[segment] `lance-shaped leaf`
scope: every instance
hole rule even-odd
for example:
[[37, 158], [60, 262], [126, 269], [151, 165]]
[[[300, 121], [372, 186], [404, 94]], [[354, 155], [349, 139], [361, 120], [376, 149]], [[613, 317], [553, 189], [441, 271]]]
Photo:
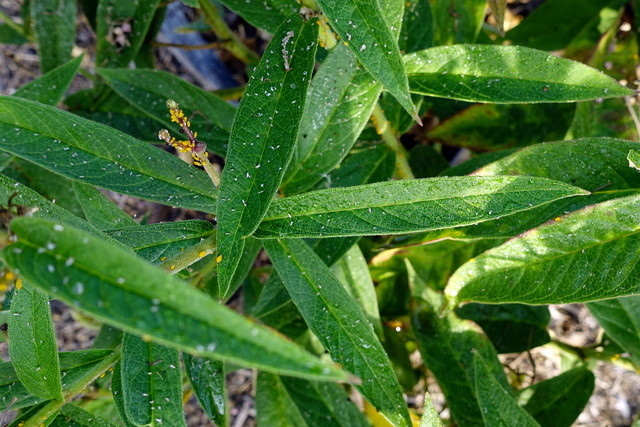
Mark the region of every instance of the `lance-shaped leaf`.
[[477, 102], [494, 103], [567, 102], [571, 102], [632, 95], [634, 91], [624, 87], [610, 77], [595, 69], [580, 63], [528, 48], [514, 46], [466, 45], [436, 47], [411, 54], [405, 56], [405, 66], [412, 92], [431, 96]]
[[106, 126], [81, 118], [70, 113], [34, 102], [12, 97], [0, 97], [0, 148], [71, 179], [89, 183], [118, 192], [169, 205], [214, 212], [216, 207], [215, 190], [206, 174], [169, 154]]
[[476, 391], [479, 405], [482, 409], [482, 416], [484, 421], [484, 425], [490, 427], [499, 427], [507, 425], [514, 425], [526, 427], [537, 427], [539, 425], [531, 415], [525, 411], [495, 378], [489, 370], [487, 365], [482, 356], [479, 352], [473, 351], [474, 376]]
[[9, 319], [9, 353], [14, 368], [21, 382], [28, 391], [41, 398], [62, 400], [62, 388], [57, 348], [48, 296], [36, 289], [26, 284], [13, 297], [11, 304], [11, 315]]
[[301, 411], [291, 399], [278, 376], [263, 372], [259, 372], [257, 380], [256, 401], [257, 417], [257, 421], [260, 425], [282, 427], [292, 427], [296, 426], [307, 427]]
[[347, 375], [330, 364], [321, 361], [287, 340], [253, 323], [231, 310], [220, 305], [198, 290], [135, 257], [125, 250], [73, 228], [35, 218], [21, 217], [10, 223], [19, 241], [4, 249], [2, 256], [5, 262], [33, 285], [78, 308], [88, 312], [97, 318], [131, 332], [148, 335], [161, 343], [182, 349], [196, 355], [231, 361], [237, 364], [259, 367], [272, 372], [323, 380], [347, 380]]
[[296, 194], [308, 189], [321, 180], [344, 159], [369, 119], [382, 88], [380, 84], [374, 82], [369, 73], [359, 67], [354, 56], [343, 44], [331, 51], [311, 83], [304, 114], [305, 120], [301, 123], [294, 155], [282, 183], [282, 192], [287, 195]]
[[331, 0], [317, 0], [318, 4], [334, 29], [369, 73], [384, 86], [416, 120], [420, 121], [410, 96], [408, 83], [397, 42], [397, 33], [400, 28], [394, 25], [393, 33], [389, 26], [377, 0], [345, 0], [338, 2]]
[[96, 12], [96, 64], [101, 67], [126, 67], [134, 58], [141, 46], [151, 25], [159, 0], [138, 1], [116, 0], [100, 0]]
[[451, 313], [444, 318], [438, 314], [443, 301], [442, 296], [429, 288], [415, 271], [411, 263], [407, 263], [410, 283], [414, 300], [411, 313], [413, 326], [419, 349], [427, 367], [432, 372], [446, 397], [453, 418], [458, 425], [471, 426], [483, 426], [482, 411], [476, 396], [476, 385], [474, 379], [473, 351], [483, 354], [487, 361], [491, 375], [497, 378], [498, 387], [505, 388], [509, 386], [496, 352], [489, 340], [473, 322], [462, 320]]
[[229, 415], [225, 383], [225, 369], [224, 362], [214, 360], [206, 358], [195, 357], [184, 352], [183, 357], [186, 374], [188, 378], [194, 393], [201, 407], [210, 419], [214, 421], [218, 426], [228, 426]]
[[34, 29], [38, 44], [38, 52], [40, 57], [41, 69], [45, 73], [69, 61], [75, 38], [75, 24], [77, 12], [76, 0], [68, 0], [63, 2], [56, 0], [33, 0], [30, 5], [31, 15], [34, 25]]
[[387, 355], [362, 309], [354, 300], [324, 263], [307, 244], [297, 238], [289, 240], [268, 240], [263, 243], [271, 259], [289, 294], [311, 330], [328, 351], [334, 360], [363, 381], [354, 387], [394, 425], [412, 425], [398, 382]]
[[40, 102], [45, 104], [54, 106], [58, 104], [68, 89], [79, 68], [84, 55], [80, 56], [50, 71], [38, 78], [19, 88], [13, 95], [14, 96]]
[[640, 365], [640, 296], [635, 296], [599, 301], [588, 303], [587, 306], [598, 322], [605, 330], [610, 338], [614, 341], [623, 349], [629, 353], [631, 358], [636, 364]]
[[428, 48], [433, 45], [434, 33], [434, 23], [430, 0], [409, 0], [406, 3], [400, 36], [398, 41], [400, 49], [402, 53], [410, 53]]
[[107, 231], [109, 236], [134, 250], [140, 257], [153, 264], [158, 263], [166, 258], [174, 257], [187, 248], [199, 242], [204, 238], [211, 236], [216, 231], [210, 222], [198, 220], [189, 220], [166, 223], [151, 224], [135, 227], [130, 227]]
[[241, 256], [245, 238], [254, 232], [268, 208], [278, 188], [292, 155], [315, 60], [318, 26], [315, 19], [306, 21], [298, 15], [291, 15], [281, 26], [269, 45], [250, 79], [239, 106], [231, 133], [228, 154], [220, 185], [220, 209], [218, 213], [219, 254], [223, 257], [218, 265], [218, 278], [221, 297], [225, 296], [234, 271]]
[[139, 224], [98, 190], [89, 184], [73, 181], [72, 187], [82, 211], [89, 222], [101, 230], [107, 230], [135, 226]]
[[322, 190], [275, 200], [254, 236], [260, 238], [299, 237], [321, 237], [396, 234], [400, 234], [474, 224], [535, 207], [565, 197], [589, 194], [584, 191], [566, 184], [542, 178], [500, 176], [502, 177], [453, 177], [385, 182], [351, 187]]
[[592, 394], [595, 383], [595, 378], [592, 372], [583, 367], [579, 367], [547, 380], [533, 384], [518, 393], [518, 403], [535, 418], [540, 425], [547, 427], [566, 427], [572, 425], [583, 410]]
[[59, 415], [58, 415], [50, 426], [53, 427], [117, 427], [117, 424], [112, 423], [106, 419], [89, 412], [77, 406], [71, 404], [67, 404], [62, 407]]
[[259, 3], [245, 0], [222, 0], [221, 3], [242, 17], [255, 27], [263, 29], [271, 33], [275, 33], [285, 18], [299, 10], [301, 6], [294, 0], [262, 0]]
[[123, 392], [121, 369], [121, 361], [115, 365], [112, 373], [111, 388], [114, 401], [117, 411], [126, 427], [136, 427], [128, 418], [126, 413]]
[[639, 194], [590, 206], [562, 217], [534, 229], [494, 249], [488, 251], [460, 267], [451, 277], [445, 291], [449, 310], [462, 301], [472, 301], [498, 303], [507, 302], [519, 302], [529, 304], [552, 304], [595, 301], [640, 293], [638, 253], [640, 224]]
[[163, 71], [149, 70], [114, 69], [98, 69], [97, 73], [107, 81], [111, 88], [143, 114], [162, 124], [167, 129], [177, 129], [177, 125], [171, 122], [169, 113], [166, 106], [166, 99], [172, 99], [178, 102], [189, 118], [193, 130], [198, 132], [198, 140], [206, 143], [209, 150], [220, 155], [225, 155], [229, 136], [236, 109], [232, 105], [220, 98], [172, 74]]
[[140, 337], [130, 334], [125, 334], [123, 340], [121, 370], [121, 380], [125, 412], [129, 420], [138, 425], [157, 425], [186, 426], [182, 402], [182, 384], [179, 353], [176, 349], [167, 347], [151, 342], [145, 341]]
[[432, 9], [435, 25], [435, 32], [434, 37], [436, 45], [445, 45], [465, 43], [474, 43], [478, 37], [486, 14], [487, 2], [482, 0], [452, 0], [448, 2], [433, 2]]

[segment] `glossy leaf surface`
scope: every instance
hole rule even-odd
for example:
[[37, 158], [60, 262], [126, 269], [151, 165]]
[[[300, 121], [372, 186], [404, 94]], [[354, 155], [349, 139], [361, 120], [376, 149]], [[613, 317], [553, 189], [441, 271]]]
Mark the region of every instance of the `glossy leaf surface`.
[[318, 25], [315, 20], [306, 21], [298, 15], [291, 15], [280, 27], [255, 70], [246, 88], [233, 124], [226, 163], [221, 177], [218, 219], [218, 249], [222, 258], [218, 266], [218, 279], [221, 296], [226, 296], [230, 281], [241, 256], [245, 238], [254, 232], [268, 208], [280, 184], [293, 152], [302, 115], [306, 96], [314, 65], [317, 46]]
[[363, 381], [354, 387], [389, 420], [395, 425], [411, 425], [409, 415], [398, 383], [386, 354], [362, 310], [319, 257], [301, 240], [269, 240], [264, 242], [265, 247], [289, 294], [311, 330], [315, 334], [334, 360]]
[[228, 409], [225, 385], [225, 373], [224, 362], [214, 360], [206, 358], [195, 357], [187, 353], [183, 353], [183, 357], [186, 373], [194, 393], [201, 407], [210, 419], [220, 426], [224, 426], [228, 425], [229, 414]]
[[82, 181], [118, 192], [171, 205], [213, 212], [216, 208], [215, 192], [207, 174], [166, 153], [110, 128], [57, 109], [33, 102], [12, 97], [0, 97], [0, 133], [4, 136], [0, 140], [0, 148], [74, 180]]
[[325, 380], [346, 380], [346, 375], [332, 365], [322, 362], [295, 345], [220, 305], [198, 290], [131, 255], [127, 251], [78, 230], [39, 219], [22, 217], [12, 221], [12, 229], [18, 237], [18, 242], [5, 249], [2, 258], [32, 284], [64, 301], [92, 314], [96, 317], [131, 332], [146, 334], [164, 344], [180, 348], [193, 354], [224, 360], [232, 360], [238, 364], [255, 366], [275, 372]]
[[613, 79], [597, 70], [580, 63], [554, 56], [547, 53], [519, 46], [455, 45], [431, 48], [405, 56], [405, 66], [412, 92], [424, 95], [476, 102], [496, 103], [569, 102], [633, 95], [633, 91], [622, 86]]
[[323, 190], [275, 200], [255, 234], [259, 238], [298, 237], [323, 237], [392, 234], [400, 234], [473, 224], [527, 209], [559, 199], [587, 193], [581, 190], [559, 182], [538, 178], [500, 176], [502, 177], [466, 177], [438, 178], [385, 182], [352, 187]]

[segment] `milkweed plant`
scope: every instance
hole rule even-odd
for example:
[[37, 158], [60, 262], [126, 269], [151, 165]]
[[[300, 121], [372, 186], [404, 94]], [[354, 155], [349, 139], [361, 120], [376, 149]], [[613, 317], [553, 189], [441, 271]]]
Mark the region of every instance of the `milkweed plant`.
[[[0, 14], [3, 43], [35, 45], [42, 75], [0, 100], [0, 193], [2, 236], [1, 321], [10, 360], [0, 364], [0, 409], [11, 426], [187, 426], [182, 403], [194, 394], [206, 415], [219, 427], [232, 423], [225, 376], [243, 367], [254, 370], [255, 419], [260, 426], [475, 426], [480, 425], [571, 426], [592, 395], [596, 361], [637, 372], [640, 368], [640, 159], [635, 83], [638, 61], [638, 2], [547, 1], [519, 22], [503, 0], [442, 1], [416, 0], [184, 0], [199, 22], [182, 30], [207, 28], [216, 38], [215, 46], [246, 68], [247, 81], [232, 90], [208, 91], [155, 67], [156, 34], [167, 14], [167, 2], [33, 0], [22, 4], [21, 18]], [[584, 303], [604, 331], [593, 345], [578, 348], [549, 335], [550, 305]], [[58, 351], [49, 302], [59, 300], [100, 330], [88, 350]], [[542, 347], [562, 360], [557, 375], [544, 379], [504, 371], [505, 354], [527, 354]], [[120, 194], [188, 212], [191, 219], [151, 223], [114, 204], [106, 194]], [[253, 49], [222, 19], [231, 10], [268, 41]], [[77, 21], [89, 26], [96, 39], [85, 57], [74, 47]], [[70, 93], [70, 83], [79, 73], [91, 80], [91, 87]]]

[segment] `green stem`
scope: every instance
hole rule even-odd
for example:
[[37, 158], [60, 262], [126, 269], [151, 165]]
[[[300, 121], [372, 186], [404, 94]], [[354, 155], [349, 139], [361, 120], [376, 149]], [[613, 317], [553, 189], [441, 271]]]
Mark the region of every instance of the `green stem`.
[[377, 102], [373, 111], [373, 122], [377, 131], [381, 136], [383, 140], [387, 145], [396, 155], [396, 172], [399, 177], [403, 179], [416, 179], [408, 163], [408, 156], [406, 151], [394, 133], [379, 104]]
[[202, 157], [198, 156], [198, 159], [203, 167], [206, 173], [208, 174], [216, 189], [220, 186], [220, 171], [215, 169], [213, 165], [212, 165], [207, 157], [203, 155]]
[[26, 35], [23, 27], [11, 19], [11, 17], [1, 10], [0, 11], [0, 19], [4, 21], [6, 24], [8, 26], [27, 39], [32, 42], [35, 42], [35, 38], [32, 36], [28, 36]]
[[197, 0], [204, 14], [205, 22], [209, 25], [216, 36], [220, 40], [222, 47], [247, 64], [254, 64], [258, 63], [260, 58], [237, 38], [229, 28], [210, 0]]
[[24, 423], [22, 427], [38, 427], [42, 425], [44, 421], [57, 413], [66, 403], [70, 402], [79, 394], [84, 390], [99, 376], [120, 360], [121, 354], [120, 348], [117, 348], [108, 356], [103, 359], [79, 378], [67, 388], [63, 390], [64, 400], [52, 400], [44, 406]]
[[175, 274], [206, 256], [215, 252], [217, 248], [217, 244], [216, 235], [214, 234], [204, 239], [195, 245], [181, 252], [177, 255], [170, 259], [166, 260], [158, 265], [167, 272], [171, 274]]

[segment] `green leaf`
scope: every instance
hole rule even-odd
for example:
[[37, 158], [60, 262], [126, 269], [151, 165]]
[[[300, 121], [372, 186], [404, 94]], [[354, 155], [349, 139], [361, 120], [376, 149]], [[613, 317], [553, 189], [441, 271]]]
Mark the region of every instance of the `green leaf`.
[[104, 78], [112, 89], [131, 104], [141, 113], [151, 118], [166, 128], [178, 130], [178, 126], [170, 121], [170, 115], [166, 105], [167, 99], [172, 99], [179, 103], [191, 122], [191, 128], [198, 133], [198, 139], [206, 143], [209, 150], [220, 155], [225, 155], [232, 123], [236, 110], [232, 105], [220, 98], [172, 74], [163, 71], [120, 69], [110, 69], [98, 68], [97, 73]]
[[400, 234], [473, 224], [528, 209], [559, 199], [576, 195], [586, 195], [584, 191], [559, 182], [540, 178], [502, 177], [467, 177], [435, 178], [386, 182], [352, 187], [323, 190], [275, 200], [255, 234], [257, 238], [302, 237], [319, 237]]
[[354, 387], [386, 418], [395, 425], [412, 425], [398, 382], [386, 354], [362, 310], [319, 257], [301, 240], [266, 240], [264, 245], [289, 294], [311, 330], [328, 351], [334, 360], [363, 381]]
[[182, 399], [182, 384], [179, 355], [178, 350], [153, 343], [131, 334], [125, 334], [123, 340], [121, 370], [121, 381], [123, 393], [125, 411], [129, 420], [138, 425], [157, 425], [186, 426], [183, 410]]
[[526, 427], [535, 427], [539, 425], [533, 417], [526, 412], [495, 378], [493, 374], [489, 371], [488, 367], [482, 356], [479, 352], [473, 351], [473, 358], [475, 385], [479, 404], [482, 409], [482, 416], [484, 420], [484, 425], [488, 427], [496, 427], [508, 425], [514, 425]]
[[402, 23], [402, 27], [399, 39], [399, 48], [402, 53], [410, 53], [432, 47], [434, 35], [434, 22], [430, 2], [429, 0], [407, 0], [404, 12], [404, 17]]
[[419, 427], [444, 427], [443, 423], [439, 416], [439, 415], [434, 406], [429, 393], [425, 391], [424, 401], [423, 414], [420, 421]]
[[456, 310], [456, 315], [461, 318], [476, 322], [490, 338], [498, 353], [509, 353], [524, 352], [549, 342], [550, 338], [547, 329], [550, 318], [548, 307], [544, 306], [532, 306], [516, 304], [502, 304], [498, 305], [478, 304], [471, 303], [463, 306]]
[[87, 411], [77, 406], [70, 404], [66, 404], [62, 408], [59, 414], [50, 426], [55, 427], [115, 427], [118, 426], [101, 417]]
[[378, 1], [374, 0], [345, 0], [338, 2], [330, 0], [316, 0], [331, 25], [368, 72], [390, 92], [416, 121], [421, 122], [410, 97], [407, 77], [402, 66], [402, 61], [397, 41], [397, 34], [400, 29], [397, 25], [391, 31], [387, 22], [394, 22], [384, 16]]
[[287, 195], [297, 194], [309, 189], [340, 164], [351, 149], [364, 127], [369, 121], [374, 106], [379, 97], [382, 86], [373, 81], [369, 74], [358, 66], [356, 59], [346, 46], [340, 44], [330, 52], [312, 81], [309, 89], [303, 117], [297, 137], [298, 141], [290, 164], [282, 183], [282, 192]]
[[303, 417], [301, 411], [292, 400], [278, 376], [264, 372], [258, 373], [256, 397], [257, 423], [261, 425], [279, 427], [295, 427], [299, 426], [304, 427], [308, 426]]
[[447, 2], [433, 2], [432, 11], [435, 23], [435, 33], [434, 37], [436, 45], [445, 45], [476, 42], [482, 26], [486, 12], [487, 3], [483, 0], [454, 0]]
[[[613, 79], [598, 71], [583, 64], [532, 49], [515, 46], [465, 45], [435, 47], [405, 56], [405, 66], [412, 92], [424, 95], [484, 103], [528, 103], [571, 102], [634, 95], [633, 91], [622, 86]], [[529, 65], [536, 64], [536, 68]]]
[[490, 6], [492, 14], [495, 18], [499, 33], [503, 36], [505, 35], [504, 28], [504, 19], [506, 10], [506, 6], [507, 0], [489, 0], [488, 2]]
[[245, 239], [254, 232], [268, 208], [278, 188], [292, 155], [314, 64], [317, 42], [318, 26], [315, 19], [306, 21], [298, 15], [292, 15], [279, 28], [251, 77], [240, 103], [232, 129], [228, 153], [220, 184], [220, 209], [218, 213], [218, 249], [222, 259], [218, 266], [218, 279], [221, 296], [225, 296], [229, 288], [229, 283], [241, 257]]
[[535, 418], [540, 425], [547, 427], [568, 427], [572, 425], [585, 407], [594, 389], [595, 378], [592, 372], [584, 368], [578, 368], [563, 373], [557, 376], [541, 382], [536, 383], [518, 392], [518, 403]]
[[136, 221], [134, 220], [98, 190], [90, 185], [78, 182], [72, 182], [72, 187], [78, 201], [87, 220], [97, 228], [101, 230], [108, 230], [118, 228], [129, 227], [138, 225]]
[[109, 236], [134, 250], [138, 256], [150, 263], [156, 264], [164, 260], [163, 258], [171, 258], [177, 255], [185, 249], [199, 242], [204, 238], [211, 236], [215, 232], [213, 226], [209, 221], [195, 220], [177, 221], [167, 223], [157, 223], [107, 231]]
[[14, 295], [11, 305], [11, 315], [8, 326], [9, 352], [13, 366], [21, 382], [28, 391], [41, 398], [62, 400], [62, 388], [56, 342], [48, 296], [26, 284]]
[[183, 357], [186, 373], [194, 393], [201, 407], [210, 419], [215, 422], [217, 426], [228, 426], [229, 414], [225, 384], [225, 370], [224, 363], [210, 359], [197, 357], [184, 353]]
[[120, 362], [115, 365], [113, 370], [111, 384], [111, 388], [114, 401], [116, 408], [121, 419], [126, 427], [136, 427], [128, 418], [126, 413], [123, 393], [121, 369], [121, 364]]
[[233, 11], [244, 18], [248, 22], [256, 27], [271, 33], [275, 33], [284, 20], [290, 15], [299, 11], [300, 7], [296, 0], [261, 0], [258, 2], [254, 0], [221, 0], [220, 2]]
[[631, 358], [636, 364], [640, 365], [640, 296], [630, 296], [630, 297], [611, 299], [588, 303], [587, 306], [600, 325], [604, 328], [610, 338], [618, 344], [623, 349], [629, 353]]
[[31, 18], [34, 23], [34, 30], [38, 44], [41, 70], [45, 73], [68, 62], [70, 58], [75, 39], [75, 26], [77, 11], [76, 0], [61, 1], [57, 0], [32, 0], [30, 8], [31, 12]]
[[0, 44], [7, 44], [22, 45], [30, 42], [26, 37], [11, 26], [5, 23], [1, 23], [0, 26]]
[[298, 310], [291, 299], [280, 277], [277, 272], [273, 271], [263, 288], [252, 314], [252, 315], [263, 323], [277, 330], [290, 338], [295, 339], [308, 329]]
[[492, 345], [477, 325], [472, 322], [461, 320], [451, 313], [441, 318], [439, 313], [443, 300], [442, 296], [429, 288], [416, 273], [409, 263], [409, 280], [412, 287], [413, 301], [411, 318], [419, 349], [427, 368], [433, 373], [445, 396], [453, 418], [458, 425], [471, 426], [484, 426], [482, 410], [476, 397], [474, 374], [473, 351], [484, 354], [488, 362], [491, 375], [499, 379], [497, 388], [501, 389], [509, 387], [502, 366]]
[[553, 104], [516, 104], [512, 105], [498, 104], [477, 104], [470, 107], [444, 121], [426, 134], [428, 138], [437, 140], [449, 145], [464, 147], [474, 150], [484, 151], [519, 146], [524, 146], [545, 141], [562, 140], [570, 125], [575, 111], [575, 105], [555, 103]]
[[50, 71], [36, 79], [19, 88], [13, 95], [14, 96], [40, 102], [41, 103], [54, 106], [58, 104], [68, 89], [74, 77], [76, 76], [84, 55], [81, 55], [76, 58]]
[[0, 140], [0, 148], [69, 178], [106, 188], [121, 193], [176, 206], [212, 212], [216, 209], [215, 191], [206, 173], [202, 172], [165, 152], [105, 126], [57, 109], [34, 102], [12, 97], [0, 97], [0, 134], [7, 135]]
[[34, 218], [20, 217], [11, 222], [12, 229], [18, 237], [18, 241], [5, 249], [2, 255], [6, 263], [19, 271], [23, 278], [63, 301], [87, 312], [99, 319], [131, 332], [148, 335], [163, 344], [174, 346], [199, 356], [232, 361], [236, 364], [254, 366], [273, 372], [322, 380], [346, 380], [346, 374], [329, 364], [322, 362], [283, 338], [249, 321], [231, 310], [220, 305], [196, 289], [135, 257], [125, 250], [75, 229]]
[[144, 40], [149, 29], [158, 4], [160, 0], [153, 0], [138, 2], [134, 2], [126, 0], [100, 0], [96, 13], [96, 57], [95, 62], [98, 66], [112, 68], [127, 67], [137, 54]]
[[[32, 395], [19, 380], [16, 372], [11, 362], [0, 363], [0, 410], [4, 411], [10, 408], [13, 410], [33, 405], [43, 401], [45, 399]], [[111, 350], [84, 350], [86, 351], [66, 352], [59, 353], [60, 365], [60, 370], [65, 374], [65, 386], [70, 385], [76, 378], [80, 377], [83, 373], [102, 361], [107, 356], [113, 353]]]
[[[600, 19], [599, 12], [613, 1], [609, 0], [597, 0], [586, 2], [578, 0], [556, 0], [540, 5], [518, 25], [506, 33], [506, 38], [514, 44], [523, 45], [533, 48], [550, 51], [563, 49], [584, 29]], [[540, 28], [545, 28], [545, 31], [540, 31]]]
[[357, 243], [351, 247], [345, 254], [332, 268], [333, 272], [343, 285], [350, 295], [362, 308], [368, 320], [373, 327], [377, 335], [382, 339], [384, 335], [382, 328], [375, 291], [374, 284], [371, 278], [367, 263]]
[[558, 218], [481, 255], [459, 268], [451, 278], [445, 291], [448, 308], [452, 308], [460, 302], [469, 301], [498, 303], [505, 302], [518, 302], [528, 304], [551, 304], [594, 301], [631, 295], [640, 292], [638, 277], [640, 270], [638, 263], [638, 252], [640, 224], [640, 213], [637, 208], [640, 201], [640, 195], [636, 195], [596, 204]]
[[627, 156], [627, 158], [629, 162], [629, 167], [636, 168], [634, 169], [640, 170], [640, 151], [634, 150], [630, 150]]

